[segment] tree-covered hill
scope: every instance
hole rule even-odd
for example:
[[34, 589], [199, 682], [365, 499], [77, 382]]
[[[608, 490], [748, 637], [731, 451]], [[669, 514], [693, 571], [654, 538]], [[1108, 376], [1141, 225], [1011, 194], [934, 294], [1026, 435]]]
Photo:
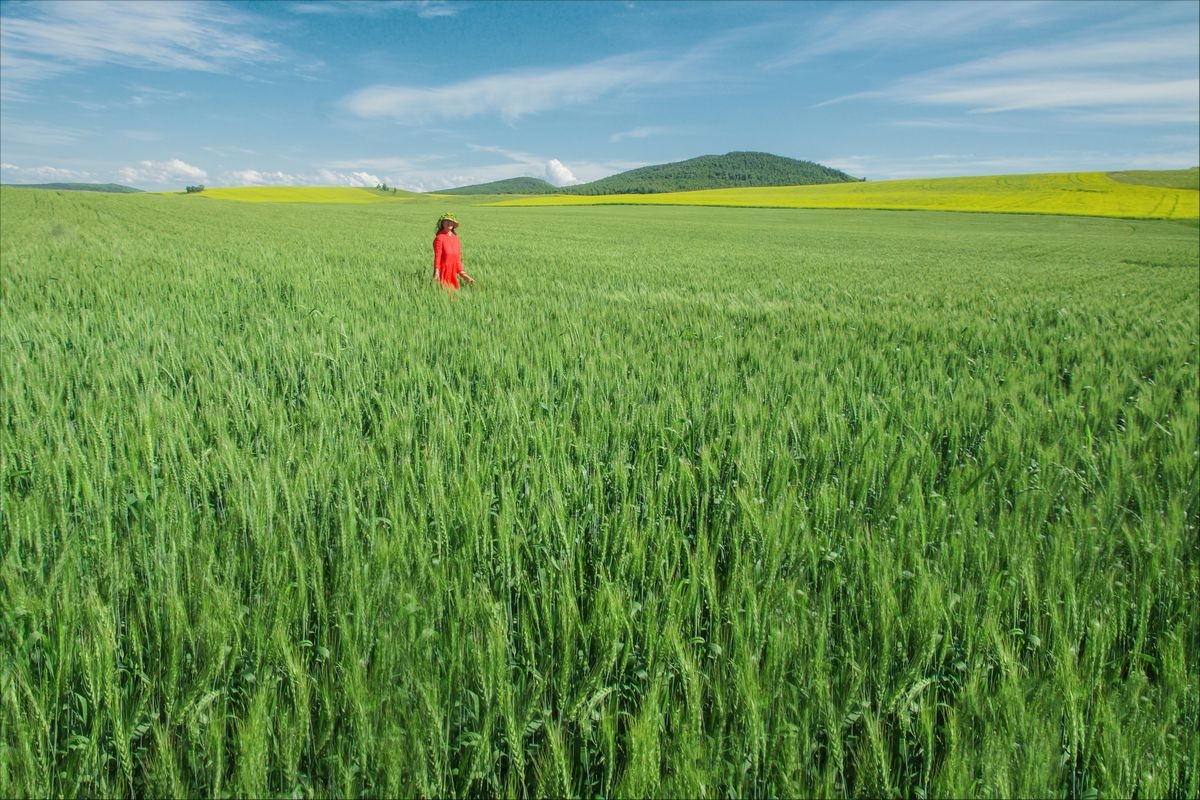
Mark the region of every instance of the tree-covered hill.
[[723, 155], [707, 155], [679, 162], [643, 167], [588, 183], [558, 188], [539, 178], [524, 177], [439, 191], [435, 194], [467, 195], [482, 194], [527, 194], [534, 195], [563, 193], [576, 195], [637, 194], [743, 187], [790, 186], [853, 182], [860, 180], [841, 171], [812, 162], [757, 152], [733, 152]]
[[434, 194], [463, 195], [538, 194], [550, 194], [560, 191], [557, 187], [544, 180], [531, 177], [519, 177], [499, 181], [444, 190], [437, 190]]
[[733, 152], [723, 155], [707, 155], [683, 161], [640, 168], [584, 184], [563, 188], [558, 191], [570, 194], [590, 195], [609, 194], [638, 194], [741, 187], [788, 186], [852, 182], [859, 180], [838, 170], [815, 163], [760, 152]]
[[25, 188], [74, 191], [87, 191], [111, 193], [137, 193], [143, 191], [137, 188], [116, 184], [70, 183], [47, 183], [43, 184], [3, 184], [3, 186]]

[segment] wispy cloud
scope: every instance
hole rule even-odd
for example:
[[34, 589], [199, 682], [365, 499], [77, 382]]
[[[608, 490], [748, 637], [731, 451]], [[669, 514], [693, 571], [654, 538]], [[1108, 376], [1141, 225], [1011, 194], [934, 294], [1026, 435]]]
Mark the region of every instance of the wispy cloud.
[[1195, 122], [1200, 119], [1200, 46], [1193, 32], [1170, 29], [1157, 29], [1098, 40], [1061, 42], [1040, 47], [1016, 50], [902, 78], [882, 88], [832, 99], [817, 106], [864, 99], [906, 104], [958, 107], [971, 113], [988, 114], [1025, 110], [1049, 110], [1098, 114], [1111, 123], [1142, 124], [1166, 121]]
[[73, 145], [88, 137], [88, 132], [80, 129], [49, 125], [17, 122], [13, 123], [1, 122], [0, 127], [3, 139], [6, 143], [36, 145]]
[[47, 166], [23, 167], [10, 163], [0, 163], [0, 181], [13, 184], [32, 183], [67, 182], [95, 182], [95, 176], [91, 172]]
[[121, 135], [130, 140], [145, 143], [163, 141], [164, 137], [162, 133], [156, 131], [134, 130], [123, 130]]
[[1122, 126], [1195, 125], [1200, 121], [1196, 108], [1189, 109], [1183, 104], [1176, 108], [1167, 108], [1155, 109], [1135, 108], [1113, 109], [1094, 112], [1084, 112], [1072, 114], [1072, 120], [1077, 123], [1106, 126], [1118, 125]]
[[669, 82], [679, 76], [679, 64], [655, 60], [643, 56], [627, 55], [612, 57], [581, 65], [556, 69], [522, 69], [438, 86], [411, 86], [377, 85], [358, 90], [342, 100], [342, 105], [351, 113], [364, 119], [386, 119], [413, 124], [496, 115], [510, 123], [524, 116], [564, 106], [579, 105], [626, 90]]
[[28, 99], [28, 89], [34, 82], [67, 72], [100, 64], [116, 64], [141, 68], [225, 72], [243, 64], [279, 59], [277, 45], [250, 32], [252, 17], [235, 7], [220, 3], [194, 2], [82, 2], [78, 0], [5, 5], [8, 14], [0, 18], [0, 63], [5, 75], [4, 99]]
[[770, 69], [793, 66], [836, 53], [921, 48], [939, 42], [959, 40], [987, 30], [1027, 28], [1059, 12], [1052, 2], [904, 2], [873, 6], [856, 3], [837, 3], [827, 14], [816, 20], [805, 20], [803, 28], [795, 34], [785, 54], [767, 61], [763, 66]]
[[421, 18], [431, 18], [455, 16], [459, 9], [453, 4], [444, 0], [322, 0], [318, 2], [292, 2], [289, 7], [293, 13], [316, 15], [351, 15], [376, 17], [392, 13], [401, 13], [414, 14]]
[[1033, 48], [1026, 48], [983, 58], [946, 70], [950, 74], [965, 76], [1017, 72], [1055, 71], [1059, 70], [1074, 71], [1131, 66], [1170, 65], [1182, 62], [1193, 62], [1200, 53], [1200, 45], [1195, 32], [1173, 28], [1154, 28], [1150, 30], [1129, 32], [1119, 36], [1108, 35], [1104, 38], [1058, 42]]
[[458, 10], [448, 2], [442, 2], [439, 0], [428, 0], [417, 3], [419, 7], [417, 13], [420, 18], [433, 18], [455, 16]]
[[200, 148], [205, 152], [223, 159], [228, 159], [238, 157], [256, 155], [256, 151], [252, 149], [233, 145], [207, 145]]
[[1196, 102], [1200, 94], [1200, 79], [1170, 80], [1134, 80], [1115, 78], [1103, 79], [1093, 76], [1038, 77], [1034, 76], [1007, 76], [984, 82], [959, 83], [954, 81], [938, 82], [915, 81], [907, 86], [896, 87], [906, 94], [906, 101], [928, 104], [964, 106], [975, 112], [988, 113], [1029, 109], [1077, 109], [1130, 106], [1177, 106]]
[[187, 182], [206, 182], [209, 174], [203, 169], [175, 157], [164, 161], [143, 160], [132, 166], [119, 169], [118, 176], [121, 183], [137, 186], [169, 186]]
[[977, 119], [962, 119], [925, 118], [921, 119], [894, 120], [881, 123], [884, 127], [915, 129], [921, 129], [933, 131], [965, 131], [987, 133], [1006, 133], [1027, 132], [1032, 129], [1013, 126], [1009, 124], [1001, 124], [982, 122]]
[[130, 87], [132, 93], [128, 102], [134, 106], [147, 106], [164, 102], [174, 102], [188, 99], [191, 96], [189, 92], [165, 90], [145, 85], [137, 85]]
[[0, 16], [0, 72], [4, 79], [0, 83], [0, 101], [26, 101], [32, 99], [28, 88], [38, 81], [47, 80], [71, 71], [71, 66], [53, 63], [45, 59], [29, 57], [19, 54], [5, 43], [5, 36], [7, 21]]
[[370, 157], [342, 159], [326, 163], [326, 167], [336, 170], [369, 170], [393, 174], [422, 168], [431, 163], [445, 161], [445, 156], [416, 156], [410, 157], [385, 156], [381, 157]]
[[501, 177], [488, 180], [498, 180], [514, 176], [514, 166], [520, 170], [522, 176], [541, 178], [556, 186], [570, 185], [580, 182], [573, 170], [558, 159], [495, 146], [469, 145], [469, 149], [475, 152], [493, 153], [501, 156], [508, 160], [508, 164], [494, 166], [489, 169], [504, 173]]
[[222, 177], [222, 185], [233, 186], [344, 186], [362, 188], [369, 188], [377, 186], [383, 182], [378, 176], [364, 171], [358, 171], [347, 173], [322, 168], [313, 173], [288, 173], [280, 171], [262, 171], [254, 169], [233, 170], [225, 172]]
[[667, 135], [678, 132], [678, 128], [671, 126], [641, 126], [630, 130], [613, 133], [609, 137], [609, 142], [614, 143], [629, 139], [643, 139], [658, 136]]
[[492, 145], [469, 144], [468, 149], [473, 152], [480, 153], [490, 153], [500, 155], [507, 159], [511, 162], [521, 164], [539, 163], [542, 159], [534, 154], [508, 148]]

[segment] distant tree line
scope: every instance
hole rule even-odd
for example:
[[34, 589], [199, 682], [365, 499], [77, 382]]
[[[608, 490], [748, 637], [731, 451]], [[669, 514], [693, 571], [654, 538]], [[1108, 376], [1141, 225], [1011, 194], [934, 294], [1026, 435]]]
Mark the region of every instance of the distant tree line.
[[186, 188], [186, 193], [199, 193], [204, 191], [205, 187], [204, 185], [187, 185]]

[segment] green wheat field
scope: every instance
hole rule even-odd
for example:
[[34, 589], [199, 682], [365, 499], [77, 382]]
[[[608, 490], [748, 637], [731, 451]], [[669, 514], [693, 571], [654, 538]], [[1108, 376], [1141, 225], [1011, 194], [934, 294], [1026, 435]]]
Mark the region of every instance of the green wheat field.
[[[343, 797], [1197, 797], [1200, 784], [1200, 238], [1196, 221], [941, 212], [648, 206], [497, 207], [462, 198], [374, 197], [375, 202], [234, 202], [213, 197], [3, 189], [0, 206], [0, 796]], [[430, 282], [433, 224], [443, 210], [459, 215], [467, 269], [480, 282], [453, 300]]]

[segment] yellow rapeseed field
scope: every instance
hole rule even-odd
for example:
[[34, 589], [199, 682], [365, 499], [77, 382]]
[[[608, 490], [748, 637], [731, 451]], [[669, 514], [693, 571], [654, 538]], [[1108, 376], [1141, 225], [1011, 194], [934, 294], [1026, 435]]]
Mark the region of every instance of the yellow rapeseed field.
[[1137, 185], [1115, 181], [1103, 172], [1089, 172], [903, 180], [805, 186], [740, 188], [659, 194], [586, 196], [552, 195], [501, 201], [498, 205], [634, 204], [853, 209], [930, 210], [1092, 216], [1149, 219], [1200, 219], [1200, 191]]

